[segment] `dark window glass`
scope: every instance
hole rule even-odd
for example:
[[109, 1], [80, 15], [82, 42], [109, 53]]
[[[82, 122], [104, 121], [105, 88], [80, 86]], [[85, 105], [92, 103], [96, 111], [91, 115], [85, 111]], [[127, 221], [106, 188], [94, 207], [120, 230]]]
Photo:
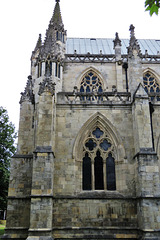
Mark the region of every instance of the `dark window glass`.
[[55, 75], [57, 78], [58, 74], [58, 63], [56, 63], [55, 68]]
[[92, 185], [91, 180], [91, 160], [88, 155], [88, 153], [86, 153], [84, 158], [83, 159], [83, 190], [91, 190], [91, 183]]
[[107, 190], [114, 191], [112, 190], [116, 190], [116, 185], [115, 170], [115, 164], [114, 157], [113, 159], [111, 152], [108, 156], [108, 158], [106, 160], [106, 165], [107, 181]]
[[90, 92], [90, 87], [88, 86], [87, 85], [86, 92]]
[[61, 74], [61, 72], [60, 63], [58, 66], [58, 78], [60, 78]]
[[93, 76], [93, 73], [91, 72], [87, 75], [92, 76]]
[[100, 130], [100, 128], [96, 128], [96, 129], [97, 130], [93, 131], [93, 135], [97, 138], [99, 138], [103, 135], [103, 131]]
[[91, 152], [97, 145], [91, 138], [85, 145]]
[[39, 63], [40, 67], [40, 76], [42, 76], [42, 63]]
[[56, 39], [59, 40], [59, 34], [57, 30], [56, 35]]
[[50, 60], [50, 77], [52, 74], [52, 62]]
[[95, 190], [104, 190], [104, 186], [103, 175], [103, 160], [101, 156], [100, 157], [100, 153], [98, 150], [95, 158], [94, 161], [94, 165], [95, 181]]
[[80, 92], [84, 92], [84, 87], [82, 86], [81, 85]]
[[111, 146], [111, 144], [105, 139], [106, 140], [102, 140], [104, 141], [100, 143], [100, 147], [105, 151], [107, 151]]
[[103, 92], [101, 85], [100, 87], [99, 85], [98, 92], [102, 93], [100, 92]]

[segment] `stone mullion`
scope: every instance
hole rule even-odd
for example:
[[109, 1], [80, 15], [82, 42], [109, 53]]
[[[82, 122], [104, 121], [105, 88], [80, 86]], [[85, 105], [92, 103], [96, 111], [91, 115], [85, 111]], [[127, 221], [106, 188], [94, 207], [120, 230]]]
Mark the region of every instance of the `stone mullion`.
[[104, 190], [107, 190], [107, 179], [106, 166], [106, 160], [104, 157], [103, 162], [103, 176], [104, 186]]
[[91, 159], [91, 166], [92, 170], [91, 168], [92, 180], [92, 190], [95, 190], [95, 179], [94, 166], [94, 159]]

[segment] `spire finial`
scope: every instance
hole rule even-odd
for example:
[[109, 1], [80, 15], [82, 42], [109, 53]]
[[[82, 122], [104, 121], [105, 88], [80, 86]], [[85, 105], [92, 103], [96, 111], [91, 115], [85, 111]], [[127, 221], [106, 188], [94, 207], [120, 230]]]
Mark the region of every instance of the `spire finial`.
[[113, 40], [114, 44], [114, 48], [117, 46], [122, 46], [121, 41], [117, 32], [116, 32], [115, 36], [115, 40]]
[[130, 40], [128, 50], [129, 57], [132, 57], [133, 53], [133, 50], [137, 50], [138, 56], [141, 56], [141, 52], [140, 47], [137, 40], [135, 36], [135, 28], [132, 23], [130, 26]]
[[133, 24], [131, 24], [130, 27], [129, 31], [130, 30], [131, 37], [134, 37], [135, 35], [135, 30], [134, 32], [135, 26], [134, 28]]

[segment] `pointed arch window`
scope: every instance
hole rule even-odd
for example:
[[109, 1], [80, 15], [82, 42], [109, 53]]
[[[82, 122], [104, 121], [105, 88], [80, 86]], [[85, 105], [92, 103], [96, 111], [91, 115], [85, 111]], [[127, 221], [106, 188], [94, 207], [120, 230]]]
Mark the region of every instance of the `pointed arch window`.
[[37, 75], [38, 78], [42, 76], [42, 62], [38, 62], [38, 66]]
[[157, 81], [157, 80], [153, 74], [149, 72], [148, 72], [144, 74], [143, 78], [143, 82], [145, 90], [145, 91], [151, 95], [151, 100], [154, 100], [156, 98], [157, 101], [160, 101], [160, 96], [156, 96], [156, 93], [160, 93], [160, 87]]
[[108, 190], [112, 191], [116, 190], [116, 182], [115, 165], [115, 161], [114, 146], [111, 139], [108, 136], [100, 127], [97, 127], [91, 131], [87, 139], [85, 140], [83, 148], [83, 169], [82, 174], [83, 184], [83, 190]]
[[61, 67], [60, 63], [56, 62], [55, 65], [55, 76], [59, 78], [61, 78]]
[[45, 62], [45, 75], [47, 76], [51, 76], [52, 74], [52, 61], [48, 60]]
[[103, 91], [103, 85], [101, 80], [97, 74], [92, 70], [90, 70], [90, 71], [86, 73], [81, 82], [80, 87], [80, 92], [84, 95], [82, 99], [82, 100], [86, 100], [84, 96], [88, 94], [88, 96], [86, 96], [87, 100], [93, 100], [97, 99], [97, 98], [96, 94], [95, 96], [91, 93], [102, 93]]

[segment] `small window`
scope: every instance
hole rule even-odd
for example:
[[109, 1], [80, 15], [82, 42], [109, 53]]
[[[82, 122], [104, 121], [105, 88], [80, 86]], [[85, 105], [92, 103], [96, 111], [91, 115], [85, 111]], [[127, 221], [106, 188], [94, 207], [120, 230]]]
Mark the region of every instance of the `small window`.
[[46, 60], [45, 67], [45, 75], [47, 76], [51, 76], [52, 74], [52, 61], [48, 60], [47, 62]]
[[42, 63], [40, 61], [38, 64], [38, 69], [37, 76], [38, 78], [42, 76]]
[[[84, 93], [81, 99], [82, 100], [86, 100], [95, 101], [93, 100], [97, 99], [97, 95], [103, 92], [103, 87], [102, 82], [98, 76], [94, 71], [89, 71], [83, 78], [81, 82], [80, 88], [80, 92], [83, 93]], [[102, 97], [99, 96], [98, 98], [99, 100], [101, 99], [102, 101]], [[92, 96], [91, 95], [90, 97], [90, 93], [94, 93], [96, 94], [91, 94]]]
[[106, 190], [115, 191], [116, 189], [116, 183], [115, 164], [114, 151], [114, 147], [111, 140], [108, 136], [101, 128], [97, 127], [89, 134], [89, 137], [85, 140], [83, 150], [84, 157], [83, 160], [83, 177], [82, 175], [83, 183], [83, 190]]
[[55, 66], [55, 76], [59, 78], [61, 78], [61, 68], [60, 63], [56, 63]]
[[143, 76], [143, 82], [145, 90], [147, 93], [151, 93], [151, 99], [152, 101], [155, 100], [155, 97], [157, 101], [160, 101], [160, 95], [155, 93], [160, 93], [160, 87], [155, 77], [152, 73], [148, 72]]

